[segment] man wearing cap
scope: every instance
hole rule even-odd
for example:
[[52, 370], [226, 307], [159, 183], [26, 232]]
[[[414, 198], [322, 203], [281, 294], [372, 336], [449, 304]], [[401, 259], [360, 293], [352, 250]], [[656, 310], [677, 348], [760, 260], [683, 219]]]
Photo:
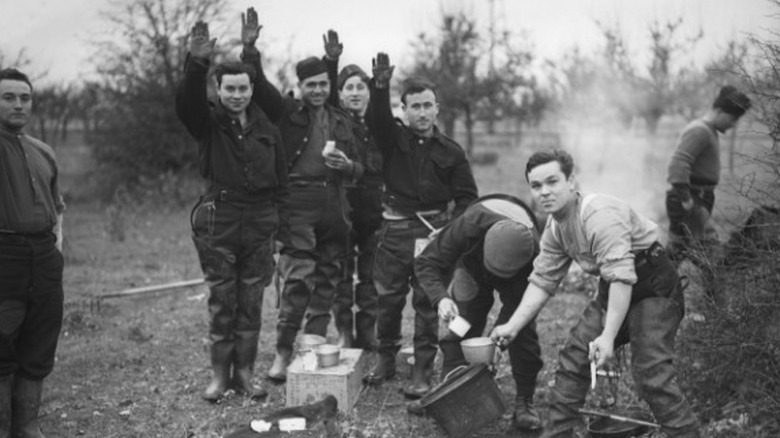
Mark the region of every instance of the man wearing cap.
[[[342, 271], [341, 264], [349, 242], [349, 207], [345, 194], [344, 181], [360, 178], [363, 168], [358, 158], [349, 115], [327, 103], [330, 92], [330, 84], [325, 63], [321, 59], [309, 57], [296, 64], [301, 100], [283, 95], [268, 81], [263, 72], [259, 51], [254, 47], [260, 30], [255, 8], [249, 8], [242, 23], [243, 61], [257, 69], [258, 75], [255, 91], [259, 104], [271, 120], [279, 126], [285, 151], [290, 180], [290, 239], [281, 242], [279, 269], [283, 284], [277, 332], [276, 357], [267, 377], [273, 380], [286, 381], [286, 370], [291, 361], [296, 335], [306, 317], [305, 332], [325, 336], [327, 329], [334, 292]], [[317, 300], [324, 305], [307, 309], [314, 293], [321, 297]], [[332, 142], [335, 147], [325, 149], [326, 142]]]
[[207, 97], [208, 77], [215, 40], [210, 40], [207, 23], [199, 22], [192, 29], [189, 53], [185, 63], [184, 77], [177, 91], [176, 100], [177, 115], [198, 144], [201, 174], [210, 185], [191, 213], [192, 237], [210, 293], [208, 298], [210, 351], [213, 378], [202, 397], [216, 403], [230, 387], [253, 398], [264, 397], [267, 393], [263, 388], [254, 386], [252, 380], [262, 320], [263, 290], [270, 284], [274, 269], [274, 238], [287, 240], [288, 175], [279, 131], [259, 108], [253, 91], [256, 80], [255, 70], [243, 63], [235, 61], [218, 64], [213, 69], [216, 80], [218, 102], [210, 102]]
[[44, 380], [53, 370], [63, 314], [63, 294], [62, 215], [65, 207], [59, 188], [56, 156], [51, 147], [25, 133], [24, 129], [31, 117], [33, 105], [33, 87], [27, 75], [13, 68], [0, 69], [0, 437], [42, 437], [38, 419]]
[[[364, 169], [363, 177], [347, 186], [347, 196], [351, 209], [350, 217], [352, 224], [350, 250], [343, 264], [344, 272], [333, 302], [332, 310], [342, 346], [350, 348], [376, 349], [376, 328], [377, 294], [373, 279], [372, 266], [377, 243], [376, 234], [382, 220], [381, 196], [383, 183], [382, 176], [382, 157], [365, 119], [369, 101], [368, 76], [359, 66], [352, 64], [346, 66], [338, 73], [338, 61], [343, 49], [336, 32], [330, 29], [324, 38], [326, 55], [324, 59], [331, 82], [338, 85], [332, 89], [329, 103], [334, 106], [340, 105], [351, 117], [353, 132]], [[357, 267], [357, 284], [352, 280]], [[356, 313], [352, 312], [353, 304], [357, 306]]]
[[458, 144], [441, 133], [435, 124], [439, 108], [434, 84], [424, 80], [411, 80], [406, 83], [401, 96], [402, 108], [408, 121], [408, 125], [394, 119], [391, 110], [389, 87], [393, 69], [386, 54], [380, 52], [375, 60], [370, 90], [371, 109], [369, 123], [383, 157], [383, 173], [385, 184], [383, 196], [383, 223], [379, 231], [379, 240], [374, 261], [374, 279], [378, 294], [377, 336], [379, 341], [379, 358], [377, 366], [363, 378], [369, 384], [378, 383], [395, 376], [395, 357], [400, 347], [402, 315], [410, 285], [413, 291], [412, 303], [415, 310], [414, 347], [414, 365], [412, 371], [412, 382], [403, 389], [408, 398], [419, 398], [429, 390], [434, 361], [438, 348], [438, 318], [435, 309], [422, 289], [414, 272], [414, 258], [423, 246], [431, 232], [444, 226], [451, 218], [460, 216], [469, 204], [477, 198], [477, 187], [464, 151]]
[[[708, 249], [718, 242], [717, 234], [710, 219], [714, 203], [714, 190], [720, 180], [720, 157], [719, 134], [731, 129], [751, 106], [751, 101], [747, 96], [732, 86], [723, 86], [712, 106], [702, 118], [693, 121], [686, 126], [679, 139], [668, 168], [668, 181], [672, 186], [666, 196], [666, 207], [669, 220], [669, 237], [668, 248], [672, 257], [678, 261], [689, 255], [696, 265], [704, 266], [696, 250]], [[712, 272], [704, 272], [710, 276]]]
[[[444, 227], [415, 260], [415, 271], [419, 282], [438, 312], [439, 318], [448, 322], [458, 314], [472, 325], [463, 338], [483, 336], [488, 315], [494, 303], [493, 290], [498, 291], [502, 306], [495, 324], [504, 324], [516, 309], [528, 284], [528, 277], [533, 267], [532, 262], [538, 251], [539, 230], [533, 212], [521, 201], [511, 196], [497, 194], [480, 198], [468, 207], [463, 214]], [[523, 430], [538, 430], [541, 426], [541, 419], [532, 405], [537, 376], [543, 365], [537, 332], [533, 321], [528, 324], [508, 346], [509, 358], [516, 387], [515, 426]], [[460, 345], [461, 337], [449, 330], [439, 343], [443, 356], [442, 377], [459, 365], [466, 364]], [[454, 267], [455, 271], [449, 295], [447, 289], [447, 281]]]

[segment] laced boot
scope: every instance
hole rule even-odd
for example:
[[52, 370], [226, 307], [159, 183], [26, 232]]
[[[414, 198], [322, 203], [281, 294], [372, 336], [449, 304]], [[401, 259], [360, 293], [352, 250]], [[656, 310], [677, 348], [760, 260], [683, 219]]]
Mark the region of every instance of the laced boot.
[[206, 400], [210, 402], [215, 403], [219, 401], [227, 390], [229, 385], [230, 375], [230, 361], [233, 353], [234, 345], [232, 341], [220, 340], [212, 341], [210, 348], [210, 357], [213, 375], [212, 380], [202, 396]]
[[15, 376], [11, 399], [12, 407], [12, 436], [15, 438], [45, 438], [40, 428], [38, 418], [42, 392], [42, 381], [34, 381]]
[[12, 392], [13, 374], [0, 377], [0, 438], [10, 438], [11, 431], [12, 411]]
[[237, 333], [233, 358], [233, 366], [234, 370], [233, 379], [233, 386], [237, 393], [243, 394], [253, 398], [263, 398], [268, 395], [267, 391], [252, 384], [252, 380], [254, 365], [257, 353], [258, 332], [251, 331]]
[[412, 382], [404, 388], [404, 395], [410, 399], [419, 399], [431, 389], [430, 382], [433, 369], [433, 363], [438, 350], [434, 347], [427, 347], [415, 348], [414, 353], [415, 361], [412, 370]]
[[515, 409], [513, 417], [515, 428], [527, 431], [536, 431], [542, 429], [542, 422], [538, 413], [533, 404], [533, 398], [526, 396], [517, 396], [515, 402]]

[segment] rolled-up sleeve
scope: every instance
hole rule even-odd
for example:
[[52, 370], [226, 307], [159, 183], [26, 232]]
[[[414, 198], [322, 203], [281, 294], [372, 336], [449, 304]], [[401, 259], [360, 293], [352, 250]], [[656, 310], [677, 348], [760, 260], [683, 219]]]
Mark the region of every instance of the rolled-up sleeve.
[[634, 255], [632, 251], [632, 234], [631, 213], [628, 206], [609, 205], [591, 209], [583, 219], [587, 230], [588, 238], [592, 243], [593, 252], [599, 269], [599, 275], [605, 280], [609, 282], [617, 281], [632, 285], [638, 282], [634, 266]]
[[550, 295], [554, 295], [558, 286], [567, 273], [572, 261], [571, 257], [565, 252], [558, 237], [556, 235], [548, 222], [540, 241], [540, 254], [534, 261], [534, 267], [533, 271], [529, 277], [529, 282], [534, 284], [542, 289]]

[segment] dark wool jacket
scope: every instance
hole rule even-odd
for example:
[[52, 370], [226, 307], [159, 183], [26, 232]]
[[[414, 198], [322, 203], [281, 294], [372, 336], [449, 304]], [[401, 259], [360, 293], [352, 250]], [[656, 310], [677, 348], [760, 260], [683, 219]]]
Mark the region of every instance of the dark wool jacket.
[[383, 156], [383, 174], [386, 187], [382, 202], [394, 210], [412, 216], [416, 212], [436, 209], [446, 210], [450, 201], [454, 202], [453, 218], [459, 216], [478, 195], [476, 184], [464, 151], [459, 145], [435, 128], [433, 137], [429, 139], [417, 136], [412, 129], [392, 117], [389, 89], [377, 89], [372, 81], [370, 88], [372, 110], [367, 121]]
[[[309, 108], [299, 100], [281, 94], [267, 79], [263, 72], [260, 54], [255, 48], [248, 49], [244, 47], [241, 56], [243, 62], [253, 67], [257, 73], [253, 97], [253, 101], [267, 114], [271, 121], [277, 124], [280, 130], [287, 160], [287, 170], [291, 170], [304, 150], [311, 134], [312, 122]], [[362, 176], [363, 169], [354, 139], [350, 117], [347, 113], [326, 103], [325, 108], [328, 113], [328, 118], [330, 125], [330, 132], [336, 144], [336, 148], [341, 150], [353, 161], [355, 166], [351, 175], [343, 175], [339, 172], [329, 169], [329, 179], [336, 181], [342, 180], [344, 176], [355, 180]]]
[[[369, 107], [364, 118], [347, 110], [351, 117], [353, 132], [364, 171], [362, 178], [358, 181], [358, 185], [367, 185], [373, 187], [379, 187], [383, 184], [382, 175], [382, 156], [372, 133], [367, 125], [366, 120], [369, 116], [371, 108]], [[325, 57], [323, 59], [328, 69], [328, 77], [331, 83], [331, 93], [329, 99], [329, 103], [335, 107], [340, 105], [339, 89], [337, 85], [338, 73], [338, 60], [332, 60]]]
[[288, 175], [280, 133], [260, 108], [251, 103], [247, 109], [247, 125], [242, 128], [239, 122], [229, 116], [220, 103], [210, 102], [207, 96], [207, 73], [211, 63], [189, 56], [185, 63], [185, 74], [176, 94], [176, 113], [188, 131], [198, 141], [201, 175], [212, 183], [212, 190], [226, 190], [262, 197], [270, 197], [277, 206], [280, 222], [280, 239], [284, 237], [289, 216], [289, 198]]
[[514, 218], [507, 214], [485, 206], [485, 201], [500, 201], [509, 204], [503, 207], [508, 211], [512, 211], [512, 206], [518, 206], [523, 209], [518, 211], [521, 216], [526, 216], [533, 225], [535, 244], [533, 249], [535, 258], [539, 251], [539, 238], [541, 231], [532, 210], [517, 198], [508, 195], [496, 194], [480, 198], [468, 207], [465, 212], [447, 225], [415, 260], [415, 273], [421, 286], [435, 308], [440, 300], [448, 296], [445, 280], [457, 264], [461, 265], [481, 284], [486, 284], [498, 289], [515, 285], [518, 293], [523, 294], [533, 267], [533, 259], [512, 278], [505, 279], [495, 276], [484, 267], [484, 241], [487, 231], [498, 221]]

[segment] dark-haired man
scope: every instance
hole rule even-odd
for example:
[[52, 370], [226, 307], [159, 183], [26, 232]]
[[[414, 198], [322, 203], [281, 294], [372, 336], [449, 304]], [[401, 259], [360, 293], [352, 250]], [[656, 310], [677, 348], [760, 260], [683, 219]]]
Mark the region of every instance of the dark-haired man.
[[28, 76], [15, 69], [0, 69], [0, 437], [43, 437], [38, 420], [44, 378], [52, 372], [63, 313], [63, 259], [61, 251], [63, 201], [59, 191], [57, 162], [54, 151], [47, 145], [23, 132], [32, 112], [33, 88]]
[[385, 184], [383, 199], [383, 223], [380, 229], [373, 270], [375, 284], [379, 295], [377, 325], [379, 359], [377, 365], [364, 379], [368, 383], [378, 383], [395, 375], [395, 356], [400, 347], [402, 314], [410, 287], [414, 290], [412, 302], [415, 309], [414, 348], [414, 365], [412, 371], [412, 382], [403, 389], [408, 398], [419, 398], [430, 389], [430, 380], [438, 344], [438, 319], [436, 310], [419, 284], [414, 272], [414, 258], [433, 229], [439, 229], [453, 217], [458, 217], [477, 196], [477, 187], [465, 154], [458, 144], [441, 133], [435, 125], [439, 107], [434, 85], [426, 81], [414, 80], [406, 83], [401, 97], [402, 107], [408, 121], [408, 126], [394, 119], [391, 110], [389, 87], [393, 69], [386, 54], [379, 53], [374, 63], [371, 91], [371, 115], [369, 123], [383, 157], [383, 173]]
[[[373, 261], [377, 243], [376, 233], [382, 221], [382, 211], [381, 196], [383, 184], [382, 173], [382, 157], [373, 135], [366, 122], [369, 99], [369, 77], [359, 66], [352, 64], [346, 66], [338, 73], [338, 61], [343, 49], [336, 32], [330, 29], [324, 39], [326, 55], [324, 59], [327, 66], [330, 80], [337, 85], [331, 92], [330, 102], [334, 107], [339, 105], [349, 113], [357, 148], [364, 166], [364, 173], [360, 179], [347, 186], [347, 198], [351, 207], [350, 217], [352, 224], [350, 250], [344, 263], [344, 273], [337, 289], [332, 308], [336, 327], [340, 336], [340, 344], [345, 347], [354, 347], [372, 350], [376, 348], [376, 328], [377, 294], [373, 279]], [[357, 270], [357, 283], [352, 279]], [[353, 304], [358, 308], [353, 316]]]
[[279, 132], [257, 105], [254, 90], [256, 71], [251, 67], [239, 62], [222, 63], [214, 68], [218, 101], [212, 104], [207, 97], [207, 77], [215, 40], [210, 40], [207, 23], [197, 22], [192, 29], [189, 54], [185, 64], [185, 74], [176, 96], [176, 112], [188, 131], [198, 142], [201, 175], [210, 182], [208, 190], [193, 209], [191, 217], [193, 239], [210, 293], [208, 301], [210, 320], [210, 352], [213, 378], [202, 397], [216, 403], [231, 385], [231, 365], [233, 389], [253, 397], [264, 397], [267, 391], [252, 384], [253, 368], [257, 353], [264, 289], [270, 282], [273, 273], [274, 236], [285, 241], [289, 233], [287, 223], [289, 195], [287, 169]]
[[[286, 164], [290, 177], [291, 197], [290, 238], [282, 241], [279, 264], [283, 286], [277, 331], [276, 356], [267, 376], [274, 381], [286, 381], [286, 372], [292, 358], [293, 346], [297, 333], [306, 318], [304, 332], [325, 336], [328, 326], [335, 288], [340, 280], [342, 271], [341, 265], [349, 242], [349, 206], [345, 194], [344, 181], [359, 178], [362, 173], [362, 167], [357, 154], [349, 115], [327, 103], [331, 88], [325, 63], [320, 58], [308, 57], [296, 65], [301, 100], [283, 95], [267, 81], [262, 68], [260, 54], [255, 45], [261, 27], [255, 9], [249, 8], [242, 26], [243, 61], [257, 70], [258, 78], [255, 90], [260, 106], [274, 123], [278, 124], [285, 150]], [[309, 307], [313, 294], [317, 294], [316, 306]], [[330, 141], [333, 147], [325, 148]]]
[[[732, 86], [723, 86], [706, 115], [687, 124], [680, 137], [668, 168], [668, 181], [672, 187], [667, 193], [666, 200], [667, 213], [670, 221], [668, 249], [673, 257], [678, 260], [690, 255], [695, 263], [699, 264], [700, 254], [691, 254], [690, 249], [706, 250], [717, 244], [718, 238], [710, 219], [714, 204], [714, 190], [720, 180], [720, 160], [719, 133], [723, 133], [732, 128], [751, 106], [751, 101], [746, 95]], [[704, 272], [710, 276], [712, 272]]]
[[[464, 213], [445, 226], [416, 259], [415, 271], [420, 284], [438, 311], [439, 318], [446, 322], [459, 315], [472, 325], [463, 338], [482, 336], [494, 301], [494, 290], [498, 292], [502, 305], [495, 324], [502, 324], [508, 320], [519, 304], [527, 285], [534, 258], [538, 252], [539, 229], [533, 211], [517, 198], [507, 195], [495, 194], [480, 198], [472, 203]], [[524, 430], [538, 430], [542, 423], [533, 403], [537, 377], [543, 365], [535, 322], [531, 321], [507, 347], [516, 389], [516, 403], [513, 418], [515, 427]], [[449, 330], [440, 340], [440, 347], [443, 354], [442, 375], [446, 376], [452, 369], [467, 364], [460, 346], [461, 337]], [[447, 282], [454, 267], [449, 290]]]
[[676, 380], [674, 341], [684, 310], [684, 297], [676, 269], [658, 240], [658, 226], [638, 214], [622, 200], [603, 194], [583, 194], [576, 189], [573, 159], [566, 151], [539, 151], [530, 157], [526, 167], [526, 175], [534, 201], [544, 213], [549, 214], [528, 286], [518, 307], [507, 323], [495, 327], [490, 336], [500, 345], [511, 341], [531, 322], [554, 293], [574, 260], [587, 273], [600, 276], [598, 296], [589, 303], [560, 352], [545, 438], [573, 438], [581, 420], [579, 410], [584, 404], [592, 376], [590, 370], [601, 368], [614, 357], [615, 347], [630, 343], [632, 374], [640, 396], [647, 402], [662, 431], [671, 437], [699, 438], [699, 423]]

